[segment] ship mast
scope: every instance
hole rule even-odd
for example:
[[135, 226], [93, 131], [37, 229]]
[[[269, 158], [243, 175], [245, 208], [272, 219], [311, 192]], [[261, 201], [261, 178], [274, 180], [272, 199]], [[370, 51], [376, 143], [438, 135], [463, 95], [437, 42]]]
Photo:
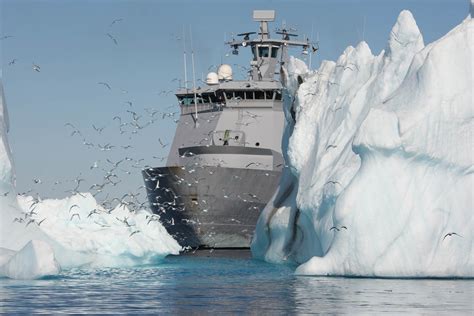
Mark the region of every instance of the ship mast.
[[275, 10], [254, 10], [253, 15], [254, 21], [260, 22], [258, 36], [252, 40], [249, 35], [256, 34], [255, 32], [249, 32], [237, 34], [237, 36], [242, 36], [242, 39], [230, 41], [226, 43], [233, 48], [233, 54], [238, 55], [238, 47], [251, 47], [253, 58], [250, 63], [251, 67], [251, 80], [256, 81], [271, 81], [275, 80], [276, 68], [279, 63], [281, 66], [288, 62], [288, 47], [302, 47], [304, 55], [308, 53], [308, 49], [310, 46], [309, 38], [301, 41], [291, 39], [291, 37], [295, 37], [298, 35], [290, 32], [284, 27], [275, 33], [282, 35], [282, 39], [276, 39], [270, 38], [270, 33], [268, 27], [268, 22], [274, 21], [275, 17]]
[[187, 91], [187, 64], [186, 51], [186, 47], [185, 40], [186, 42], [185, 35], [185, 27], [183, 24], [183, 42], [184, 66], [184, 86]]
[[191, 50], [192, 66], [193, 86], [194, 99], [195, 111], [195, 120], [194, 118], [195, 123], [195, 127], [199, 126], [198, 125], [198, 115], [197, 102], [196, 87], [195, 72], [194, 53], [192, 38], [192, 34], [191, 25], [190, 28], [190, 40]]

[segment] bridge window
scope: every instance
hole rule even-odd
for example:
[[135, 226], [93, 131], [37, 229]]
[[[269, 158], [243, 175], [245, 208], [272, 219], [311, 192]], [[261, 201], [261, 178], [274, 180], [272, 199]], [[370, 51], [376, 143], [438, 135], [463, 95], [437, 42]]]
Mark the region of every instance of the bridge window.
[[269, 57], [269, 47], [265, 46], [262, 46], [258, 48], [259, 50], [259, 56], [262, 57], [266, 58]]
[[273, 91], [265, 91], [265, 96], [266, 100], [273, 100]]
[[278, 47], [272, 47], [271, 57], [274, 58], [276, 58], [278, 53]]
[[207, 102], [212, 103], [217, 103], [217, 98], [214, 94], [210, 94], [205, 96]]
[[246, 100], [250, 100], [254, 99], [253, 91], [246, 91], [245, 94], [245, 98]]
[[282, 93], [280, 91], [276, 91], [275, 100], [281, 100], [282, 98]]
[[255, 91], [255, 99], [264, 99], [264, 92], [262, 91]]
[[244, 98], [244, 92], [242, 91], [235, 91], [234, 94], [235, 97], [233, 97], [237, 100], [243, 100]]
[[228, 100], [229, 100], [233, 98], [234, 96], [233, 97], [233, 92], [231, 91], [226, 91], [225, 93], [227, 101]]
[[194, 103], [194, 98], [193, 96], [191, 97], [178, 97], [178, 98], [180, 105], [186, 106], [193, 105]]

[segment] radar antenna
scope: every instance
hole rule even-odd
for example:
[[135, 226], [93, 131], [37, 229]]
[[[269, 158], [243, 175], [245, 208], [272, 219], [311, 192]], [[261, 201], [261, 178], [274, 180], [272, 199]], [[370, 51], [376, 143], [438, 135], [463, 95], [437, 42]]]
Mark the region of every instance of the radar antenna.
[[254, 10], [253, 13], [253, 17], [254, 21], [260, 22], [260, 30], [259, 34], [261, 35], [261, 39], [263, 40], [267, 40], [269, 38], [268, 23], [274, 21], [275, 17], [275, 11], [273, 10]]
[[[303, 54], [308, 55], [311, 50], [312, 54], [318, 50], [318, 46], [313, 44], [304, 36], [304, 40], [299, 40], [292, 38], [298, 36], [296, 29], [288, 27], [283, 23], [281, 27], [275, 30], [277, 34], [281, 35], [282, 39], [271, 39], [268, 23], [275, 20], [275, 10], [254, 10], [252, 18], [260, 24], [258, 33], [254, 32], [245, 32], [236, 34], [241, 38], [225, 43], [232, 48], [232, 54], [237, 55], [239, 47], [248, 47], [252, 48], [252, 52], [253, 58], [250, 62], [251, 67], [250, 72], [250, 76], [251, 80], [260, 81], [265, 81], [274, 80], [274, 75], [283, 73], [275, 71], [278, 64], [282, 67], [289, 59], [288, 50], [291, 47], [299, 47], [303, 48]], [[254, 34], [259, 34], [254, 38], [250, 37]]]
[[[278, 29], [276, 30], [276, 34], [282, 35], [282, 39], [285, 40], [290, 40], [290, 37], [297, 37], [298, 35], [299, 34], [290, 33], [288, 32], [290, 31], [285, 28], [281, 28], [283, 29]], [[296, 31], [296, 29], [292, 29], [290, 30]]]
[[255, 32], [247, 32], [243, 33], [237, 34], [237, 36], [244, 36], [243, 39], [244, 40], [249, 40], [250, 38], [249, 36], [257, 33]]

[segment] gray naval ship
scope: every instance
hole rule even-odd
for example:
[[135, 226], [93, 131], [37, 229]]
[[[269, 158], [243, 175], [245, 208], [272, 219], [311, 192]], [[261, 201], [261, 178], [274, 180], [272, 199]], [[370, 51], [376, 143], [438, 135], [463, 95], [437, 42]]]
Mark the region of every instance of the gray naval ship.
[[252, 55], [247, 80], [233, 80], [232, 68], [226, 64], [220, 65], [216, 72], [207, 74], [206, 86], [180, 89], [176, 93], [181, 112], [175, 135], [165, 167], [147, 168], [142, 171], [152, 211], [160, 216], [160, 220], [167, 230], [183, 247], [216, 248], [248, 248], [260, 213], [276, 190], [284, 163], [281, 151], [281, 143], [284, 126], [282, 72], [288, 57], [288, 49], [293, 46], [302, 47], [305, 54], [310, 46], [309, 41], [297, 41], [290, 38], [295, 36], [284, 29], [277, 31], [281, 38], [270, 38], [268, 23], [275, 20], [275, 10], [255, 10], [253, 14], [254, 21], [260, 22], [259, 31], [238, 34], [239, 39], [227, 42], [236, 56], [240, 47], [250, 47]]

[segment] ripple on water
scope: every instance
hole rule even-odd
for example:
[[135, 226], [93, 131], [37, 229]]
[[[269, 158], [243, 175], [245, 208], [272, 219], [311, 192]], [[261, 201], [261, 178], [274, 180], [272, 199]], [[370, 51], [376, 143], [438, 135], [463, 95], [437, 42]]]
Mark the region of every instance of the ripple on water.
[[96, 269], [86, 270], [74, 269], [63, 271], [61, 275], [30, 281], [2, 279], [0, 289], [1, 313], [110, 313], [187, 313], [191, 312], [252, 313], [264, 312], [269, 313], [337, 313], [360, 314], [389, 312], [394, 313], [434, 313], [439, 312], [472, 313], [474, 309], [472, 301], [474, 280], [396, 279], [333, 278], [293, 276], [294, 267], [275, 265], [248, 259], [188, 257], [167, 257], [160, 265], [131, 268]]

